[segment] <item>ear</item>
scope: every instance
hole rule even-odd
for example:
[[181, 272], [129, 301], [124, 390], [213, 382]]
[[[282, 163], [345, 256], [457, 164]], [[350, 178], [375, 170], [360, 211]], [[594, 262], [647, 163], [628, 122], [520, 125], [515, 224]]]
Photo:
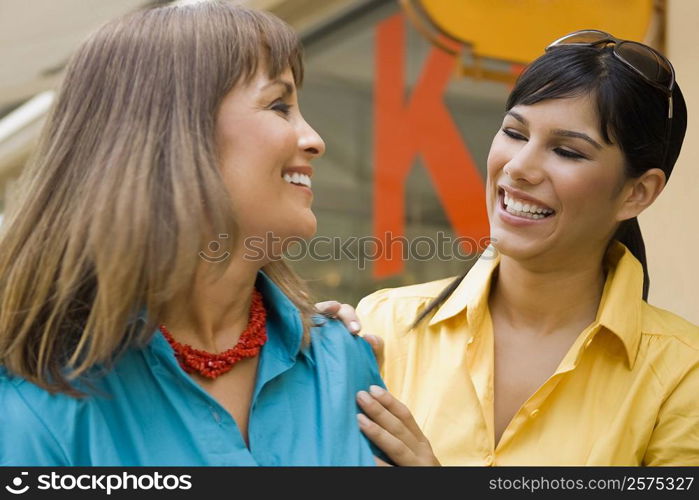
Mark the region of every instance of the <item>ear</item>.
[[660, 168], [654, 168], [646, 171], [640, 177], [630, 179], [623, 190], [624, 196], [622, 204], [617, 216], [618, 221], [626, 220], [637, 216], [652, 204], [665, 187], [666, 181], [665, 173]]

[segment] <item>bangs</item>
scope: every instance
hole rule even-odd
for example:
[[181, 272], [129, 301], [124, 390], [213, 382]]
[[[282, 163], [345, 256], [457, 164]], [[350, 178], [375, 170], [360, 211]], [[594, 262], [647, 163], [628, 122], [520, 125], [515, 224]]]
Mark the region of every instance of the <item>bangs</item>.
[[[301, 86], [303, 81], [303, 51], [297, 35], [288, 24], [276, 17], [261, 11], [250, 10], [217, 2], [207, 7], [215, 8], [217, 15], [225, 13], [222, 29], [216, 36], [218, 42], [228, 46], [227, 52], [230, 56], [231, 74], [234, 75], [232, 86], [241, 80], [246, 81], [252, 78], [257, 71], [261, 61], [268, 66], [268, 78], [273, 79], [278, 78], [287, 67], [291, 69], [296, 87]], [[205, 5], [200, 4], [196, 7], [201, 7]]]
[[[554, 48], [533, 62], [519, 78], [506, 103], [506, 111], [517, 105], [532, 105], [546, 100], [571, 98], [589, 95], [594, 97], [600, 122], [600, 133], [607, 144], [613, 144], [612, 137], [617, 124], [614, 102], [616, 91], [608, 77], [607, 58], [612, 57], [611, 50], [600, 59], [600, 48], [563, 46]], [[572, 51], [583, 57], [572, 57]]]

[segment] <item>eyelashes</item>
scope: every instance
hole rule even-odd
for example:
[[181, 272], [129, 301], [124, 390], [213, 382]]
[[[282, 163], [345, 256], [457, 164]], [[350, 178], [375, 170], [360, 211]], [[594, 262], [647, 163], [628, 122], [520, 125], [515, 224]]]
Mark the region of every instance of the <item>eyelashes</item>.
[[566, 158], [575, 159], [573, 160], [587, 159], [586, 157], [580, 154], [566, 149], [561, 148], [557, 148], [553, 151], [560, 156]]
[[513, 139], [518, 140], [528, 140], [524, 136], [509, 129], [502, 129], [502, 132], [507, 136]]
[[[583, 155], [572, 150], [560, 147], [553, 148], [554, 153], [561, 157], [566, 159], [577, 160], [584, 160], [589, 159]], [[519, 141], [527, 141], [528, 139], [523, 135], [510, 129], [502, 129], [503, 134], [504, 134], [511, 139]]]
[[269, 108], [274, 111], [278, 112], [285, 116], [289, 116], [292, 106], [286, 103], [282, 99], [278, 99], [271, 104]]

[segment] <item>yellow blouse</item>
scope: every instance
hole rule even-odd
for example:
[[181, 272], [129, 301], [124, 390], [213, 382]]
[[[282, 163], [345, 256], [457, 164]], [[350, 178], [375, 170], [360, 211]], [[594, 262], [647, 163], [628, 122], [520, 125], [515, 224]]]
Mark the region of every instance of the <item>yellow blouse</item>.
[[380, 290], [364, 298], [357, 307], [364, 331], [385, 338], [385, 359], [382, 374], [389, 390], [409, 407], [444, 465], [699, 465], [699, 328], [671, 313], [649, 305], [641, 299], [643, 277], [640, 262], [619, 242], [607, 254], [608, 275], [595, 322], [582, 331], [553, 374], [517, 411], [495, 448], [493, 399], [494, 343], [488, 300], [492, 273], [498, 267], [499, 257], [491, 246], [451, 296], [413, 331], [408, 329], [415, 316], [448, 285], [450, 279], [399, 288]]

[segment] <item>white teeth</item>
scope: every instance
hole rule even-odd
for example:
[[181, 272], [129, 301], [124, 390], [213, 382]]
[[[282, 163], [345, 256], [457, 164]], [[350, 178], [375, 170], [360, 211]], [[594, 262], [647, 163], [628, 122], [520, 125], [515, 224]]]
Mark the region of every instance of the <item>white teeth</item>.
[[510, 197], [507, 192], [503, 192], [504, 202], [509, 213], [534, 219], [540, 219], [554, 213], [554, 211], [550, 209], [541, 207], [533, 204], [531, 202], [521, 201]]
[[286, 182], [296, 184], [302, 185], [310, 188], [312, 184], [310, 176], [296, 172], [295, 172], [292, 174], [287, 173], [283, 175], [283, 178]]

